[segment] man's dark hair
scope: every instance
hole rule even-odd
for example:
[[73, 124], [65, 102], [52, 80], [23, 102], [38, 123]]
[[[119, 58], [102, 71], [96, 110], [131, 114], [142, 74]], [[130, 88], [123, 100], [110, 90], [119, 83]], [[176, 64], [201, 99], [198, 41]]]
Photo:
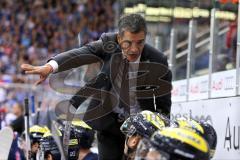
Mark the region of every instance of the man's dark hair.
[[119, 34], [122, 36], [124, 32], [124, 31], [128, 31], [132, 33], [139, 33], [140, 31], [144, 31], [145, 35], [147, 33], [147, 29], [145, 20], [141, 15], [137, 14], [129, 14], [127, 15], [123, 15], [120, 19], [118, 24], [119, 30]]

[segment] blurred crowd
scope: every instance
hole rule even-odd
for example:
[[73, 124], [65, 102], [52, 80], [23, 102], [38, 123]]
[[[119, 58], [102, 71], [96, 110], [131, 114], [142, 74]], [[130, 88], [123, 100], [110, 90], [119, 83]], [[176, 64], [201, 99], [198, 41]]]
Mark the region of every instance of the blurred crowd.
[[13, 75], [21, 72], [20, 67], [19, 66], [23, 63], [28, 63], [36, 65], [43, 64], [50, 57], [59, 53], [79, 46], [78, 38], [77, 38], [80, 33], [81, 45], [93, 40], [97, 40], [103, 32], [112, 31], [114, 30], [114, 11], [113, 7], [116, 3], [112, 0], [100, 1], [102, 0], [62, 0], [19, 0], [21, 1], [14, 0], [0, 1], [0, 74], [9, 74]]
[[[4, 0], [0, 2], [0, 130], [5, 126], [11, 126], [18, 135], [22, 135], [24, 128], [24, 118], [23, 120], [24, 111], [23, 106], [24, 98], [35, 96], [35, 99], [30, 99], [30, 110], [33, 112], [32, 104], [35, 104], [35, 109], [40, 106], [41, 110], [36, 119], [32, 119], [31, 125], [38, 124], [49, 126], [49, 122], [53, 119], [52, 109], [60, 98], [46, 86], [42, 86], [36, 90], [29, 85], [19, 85], [19, 83], [30, 83], [30, 79], [35, 77], [25, 76], [20, 67], [21, 64], [26, 63], [36, 65], [40, 65], [46, 63], [47, 59], [57, 54], [83, 45], [94, 40], [97, 40], [103, 32], [115, 31], [116, 8], [119, 4], [114, 0], [27, 0]], [[13, 84], [9, 87], [4, 85], [9, 83]], [[18, 153], [11, 150], [11, 153]]]
[[[91, 41], [98, 39], [103, 32], [114, 31], [115, 25], [115, 8], [118, 4], [113, 0], [108, 0], [104, 1], [100, 0], [4, 0], [0, 2], [0, 84], [13, 83], [22, 83], [29, 82], [29, 76], [25, 76], [20, 68], [21, 64], [26, 63], [36, 65], [44, 64], [50, 57], [70, 49], [76, 48]], [[4, 108], [2, 112], [12, 112], [12, 108], [16, 102], [22, 104], [25, 97], [33, 94], [31, 89], [21, 88], [25, 86], [16, 86], [16, 88], [2, 88], [0, 85], [0, 108]], [[51, 102], [47, 102], [47, 96], [41, 100], [44, 106], [48, 105], [49, 106]]]

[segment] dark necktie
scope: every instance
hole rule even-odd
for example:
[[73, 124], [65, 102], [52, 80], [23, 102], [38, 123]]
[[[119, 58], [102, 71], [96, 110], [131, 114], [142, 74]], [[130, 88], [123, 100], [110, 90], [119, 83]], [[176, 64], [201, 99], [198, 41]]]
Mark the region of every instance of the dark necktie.
[[130, 105], [129, 98], [129, 81], [128, 72], [129, 64], [126, 58], [125, 60], [124, 58], [123, 63], [122, 78], [120, 92], [120, 101], [119, 106], [124, 108], [125, 116], [128, 116], [130, 112], [130, 107], [129, 103]]

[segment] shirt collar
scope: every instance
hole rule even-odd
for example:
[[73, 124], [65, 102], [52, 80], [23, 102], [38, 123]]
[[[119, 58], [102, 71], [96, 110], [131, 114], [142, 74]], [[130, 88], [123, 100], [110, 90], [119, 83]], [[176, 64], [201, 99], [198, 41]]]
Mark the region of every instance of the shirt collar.
[[137, 60], [132, 63], [139, 63], [141, 58], [141, 54], [137, 59]]

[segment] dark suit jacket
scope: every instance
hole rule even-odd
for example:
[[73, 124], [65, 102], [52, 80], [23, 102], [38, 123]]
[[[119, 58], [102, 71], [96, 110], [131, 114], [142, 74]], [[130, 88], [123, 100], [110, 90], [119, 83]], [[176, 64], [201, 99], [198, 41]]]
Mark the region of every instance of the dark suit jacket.
[[[80, 48], [71, 50], [60, 54], [52, 58], [59, 64], [58, 72], [59, 72], [78, 67], [82, 65], [93, 63], [100, 61], [102, 65], [101, 72], [97, 78], [89, 84], [90, 88], [89, 94], [95, 94], [96, 98], [102, 99], [100, 100], [102, 101], [92, 100], [88, 108], [88, 112], [84, 116], [84, 120], [96, 130], [104, 130], [115, 123], [114, 116], [112, 116], [112, 106], [114, 106], [110, 100], [111, 93], [109, 93], [113, 86], [113, 82], [118, 72], [118, 67], [121, 60], [121, 50], [117, 42], [116, 33], [104, 33], [98, 41], [94, 41]], [[157, 111], [166, 115], [169, 116], [171, 104], [171, 81], [172, 77], [171, 72], [168, 68], [167, 58], [161, 52], [147, 44], [145, 44], [141, 57], [138, 72], [139, 70], [137, 81], [137, 91], [136, 93], [140, 107], [143, 110]], [[74, 96], [71, 103], [77, 108], [85, 99], [77, 96]], [[156, 106], [155, 110], [153, 96], [155, 94]], [[99, 90], [91, 90], [92, 86], [97, 88]], [[83, 94], [87, 95], [85, 89]], [[97, 108], [96, 106], [100, 104]]]

